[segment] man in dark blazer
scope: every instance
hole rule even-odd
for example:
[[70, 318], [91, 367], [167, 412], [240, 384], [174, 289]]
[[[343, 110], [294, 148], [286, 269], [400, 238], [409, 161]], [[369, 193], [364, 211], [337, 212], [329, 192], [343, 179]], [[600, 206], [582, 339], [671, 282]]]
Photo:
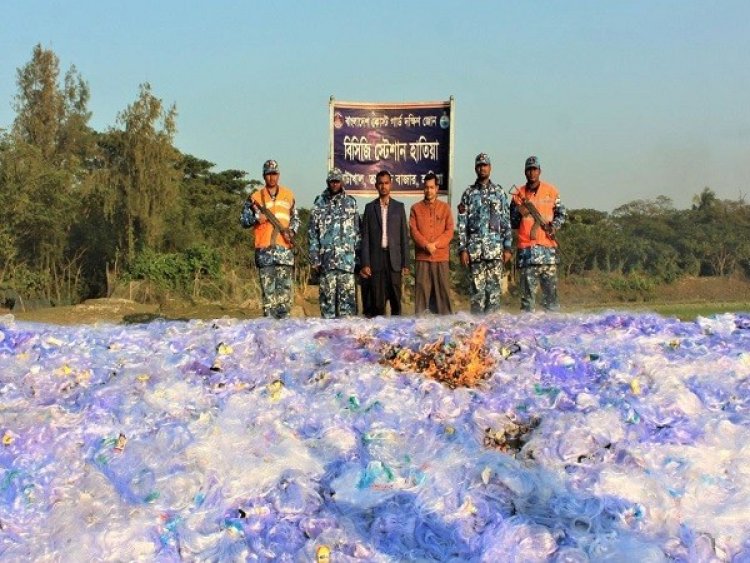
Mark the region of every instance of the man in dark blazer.
[[376, 176], [376, 188], [380, 197], [366, 204], [362, 224], [361, 273], [366, 289], [363, 296], [364, 313], [367, 318], [385, 314], [386, 301], [390, 304], [390, 315], [401, 315], [402, 276], [408, 273], [408, 264], [409, 256], [407, 222], [404, 204], [390, 197], [391, 183], [391, 173], [382, 169]]

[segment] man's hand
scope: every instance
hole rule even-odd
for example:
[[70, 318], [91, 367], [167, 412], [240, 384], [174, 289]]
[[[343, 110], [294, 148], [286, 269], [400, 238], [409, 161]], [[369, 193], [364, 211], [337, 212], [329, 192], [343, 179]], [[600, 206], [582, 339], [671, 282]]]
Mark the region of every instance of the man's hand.
[[508, 249], [504, 249], [503, 252], [503, 262], [506, 263], [510, 262], [513, 256], [512, 250]]
[[294, 232], [289, 229], [285, 229], [280, 232], [281, 235], [288, 244], [293, 244], [294, 234]]
[[261, 224], [267, 222], [267, 219], [264, 214], [263, 214], [259, 205], [250, 195], [247, 200], [250, 204], [251, 208], [257, 219], [257, 222]]
[[469, 252], [465, 250], [460, 253], [460, 260], [463, 267], [469, 267], [470, 259]]
[[436, 244], [431, 242], [426, 244], [426, 249], [430, 255], [433, 255], [437, 249]]
[[409, 269], [408, 267], [404, 267], [403, 269], [402, 267], [402, 274], [403, 276], [407, 276], [409, 273]]
[[371, 277], [372, 273], [370, 266], [363, 266], [360, 271], [360, 275], [361, 277], [366, 279]]

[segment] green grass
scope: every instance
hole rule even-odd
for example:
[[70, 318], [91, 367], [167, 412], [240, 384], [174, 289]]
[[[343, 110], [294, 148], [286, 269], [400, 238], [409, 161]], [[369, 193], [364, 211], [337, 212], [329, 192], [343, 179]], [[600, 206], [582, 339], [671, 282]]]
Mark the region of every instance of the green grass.
[[580, 308], [590, 312], [608, 310], [620, 310], [634, 312], [652, 312], [669, 317], [676, 317], [683, 321], [690, 321], [699, 316], [705, 317], [730, 312], [750, 312], [750, 302], [727, 302], [725, 303], [647, 303], [631, 304], [627, 305], [621, 304], [606, 306], [587, 307], [585, 306]]
[[664, 304], [652, 307], [655, 312], [665, 316], [675, 316], [682, 320], [692, 320], [699, 316], [703, 317], [730, 312], [746, 312], [750, 311], [750, 303], [746, 302], [738, 302], [736, 303], [712, 303], [690, 304]]

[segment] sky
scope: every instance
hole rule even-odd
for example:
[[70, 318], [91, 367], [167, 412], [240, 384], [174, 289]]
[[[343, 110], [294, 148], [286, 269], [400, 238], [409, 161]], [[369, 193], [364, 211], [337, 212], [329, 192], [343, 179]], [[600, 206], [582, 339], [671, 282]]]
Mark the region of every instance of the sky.
[[474, 179], [474, 155], [484, 151], [492, 157], [492, 179], [506, 188], [522, 182], [525, 157], [536, 154], [542, 163], [542, 179], [556, 185], [567, 208], [591, 208], [608, 211], [635, 200], [667, 196], [682, 210], [707, 186], [723, 199], [747, 198], [750, 187], [750, 4], [747, 0], [519, 1], [286, 1], [76, 1], [2, 0], [0, 26], [0, 128], [9, 128], [14, 118], [13, 99], [17, 91], [17, 69], [29, 62], [36, 43], [54, 51], [60, 59], [61, 76], [73, 64], [90, 86], [91, 127], [101, 131], [117, 126], [117, 115], [137, 99], [140, 84], [147, 82], [166, 105], [176, 104], [178, 114], [175, 144], [179, 150], [215, 163], [214, 170], [239, 169], [260, 180], [263, 160], [279, 160], [282, 184], [294, 189], [299, 204], [308, 207], [325, 186], [329, 145], [329, 101], [394, 102], [455, 100], [453, 202]]

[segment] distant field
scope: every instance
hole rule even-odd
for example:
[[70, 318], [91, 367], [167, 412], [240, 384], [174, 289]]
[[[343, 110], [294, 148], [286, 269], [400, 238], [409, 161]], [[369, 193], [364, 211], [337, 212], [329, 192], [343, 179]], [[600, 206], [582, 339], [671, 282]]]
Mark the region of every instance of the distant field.
[[[649, 311], [683, 320], [692, 320], [699, 316], [708, 316], [729, 312], [750, 312], [750, 281], [738, 278], [685, 278], [673, 284], [659, 286], [649, 293], [622, 295], [607, 289], [599, 280], [578, 279], [573, 282], [563, 280], [560, 285], [560, 300], [563, 312], [567, 313], [618, 310], [636, 312]], [[94, 299], [77, 306], [40, 309], [13, 313], [16, 320], [60, 324], [83, 324], [101, 322], [141, 322], [158, 317], [170, 319], [209, 319], [225, 317], [247, 319], [260, 317], [259, 304], [243, 307], [235, 303], [197, 302], [170, 300], [162, 305], [137, 303], [126, 299]], [[319, 317], [319, 309], [317, 288], [311, 286], [297, 296], [297, 303], [291, 314], [295, 317]], [[503, 297], [503, 311], [520, 315], [518, 296], [514, 290]], [[454, 309], [458, 312], [469, 312], [468, 296], [453, 293]], [[409, 292], [404, 293], [404, 313], [409, 316], [413, 311], [413, 304], [409, 300]]]
[[750, 301], [742, 302], [712, 303], [656, 303], [638, 304], [629, 306], [621, 303], [608, 306], [586, 306], [578, 307], [574, 310], [595, 312], [609, 310], [620, 310], [634, 312], [653, 312], [663, 316], [676, 317], [684, 321], [692, 320], [699, 316], [707, 317], [713, 315], [731, 312], [750, 312]]
[[651, 311], [666, 316], [673, 316], [683, 320], [691, 320], [699, 316], [707, 316], [729, 312], [750, 312], [750, 283], [742, 277], [686, 277], [672, 284], [661, 285], [646, 293], [623, 295], [606, 290], [605, 285], [597, 280], [576, 279], [571, 282], [562, 282], [560, 290], [562, 307], [568, 311], [598, 311], [611, 309], [633, 311]]

